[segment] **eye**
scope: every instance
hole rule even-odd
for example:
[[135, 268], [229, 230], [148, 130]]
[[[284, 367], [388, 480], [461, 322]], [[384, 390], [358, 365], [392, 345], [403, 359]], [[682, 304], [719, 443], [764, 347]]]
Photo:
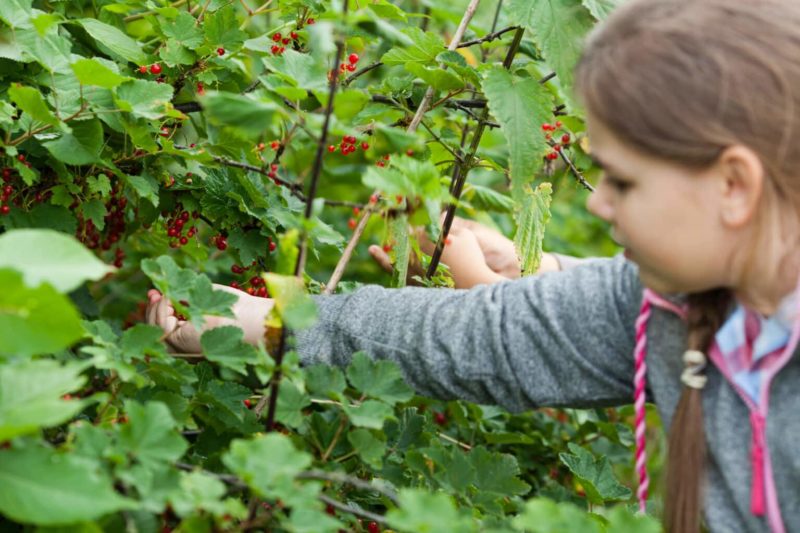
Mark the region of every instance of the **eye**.
[[606, 174], [604, 178], [608, 185], [614, 189], [621, 194], [626, 192], [632, 187], [632, 183], [627, 181], [622, 180], [614, 176]]

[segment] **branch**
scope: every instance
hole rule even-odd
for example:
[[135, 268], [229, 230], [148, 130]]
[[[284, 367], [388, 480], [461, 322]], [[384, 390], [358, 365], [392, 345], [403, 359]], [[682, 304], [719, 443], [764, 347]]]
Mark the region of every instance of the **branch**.
[[330, 472], [319, 470], [310, 470], [299, 474], [296, 479], [304, 479], [328, 481], [334, 483], [340, 483], [349, 484], [357, 488], [368, 491], [374, 491], [384, 496], [398, 506], [400, 505], [397, 495], [392, 490], [380, 487], [361, 479], [338, 472]]
[[352, 256], [354, 250], [363, 233], [370, 218], [375, 209], [376, 204], [369, 203], [366, 208], [347, 245], [334, 270], [328, 283], [323, 291], [323, 294], [332, 294], [341, 279], [347, 265]]
[[[456, 49], [461, 41], [464, 33], [478, 6], [480, 0], [471, 0], [451, 41], [448, 50], [452, 51]], [[415, 132], [419, 125], [432, 100], [435, 93], [433, 86], [429, 86], [422, 101], [419, 106], [407, 130], [411, 133]], [[445, 69], [446, 65], [440, 63], [440, 68]]]
[[365, 518], [372, 521], [383, 524], [387, 524], [387, 520], [383, 516], [355, 507], [344, 504], [335, 499], [329, 497], [323, 494], [318, 496], [321, 501], [335, 508], [348, 513]]
[[486, 42], [490, 42], [495, 40], [504, 34], [511, 31], [516, 30], [520, 27], [516, 26], [511, 26], [500, 30], [496, 31], [486, 35], [481, 38], [463, 42], [458, 45], [457, 48], [462, 48], [472, 46], [476, 44], [480, 44]]

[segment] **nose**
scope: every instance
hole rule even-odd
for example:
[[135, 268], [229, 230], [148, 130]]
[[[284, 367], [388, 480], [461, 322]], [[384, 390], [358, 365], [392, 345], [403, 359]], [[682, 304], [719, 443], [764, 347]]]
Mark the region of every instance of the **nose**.
[[591, 213], [607, 222], [611, 222], [614, 209], [606, 187], [602, 179], [594, 191], [589, 196], [587, 200], [587, 210]]

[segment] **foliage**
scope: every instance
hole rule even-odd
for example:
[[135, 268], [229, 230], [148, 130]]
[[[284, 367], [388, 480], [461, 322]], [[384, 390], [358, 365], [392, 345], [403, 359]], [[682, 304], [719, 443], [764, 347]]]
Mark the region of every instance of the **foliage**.
[[[514, 1], [482, 5], [461, 41], [480, 41], [454, 50], [446, 49], [466, 2], [356, 2], [300, 1], [263, 2], [128, 0], [75, 1], [7, 0], [0, 3], [0, 229], [0, 526], [77, 531], [371, 531], [384, 526], [396, 531], [656, 531], [654, 518], [634, 516], [629, 488], [631, 440], [629, 410], [540, 410], [514, 415], [494, 407], [414, 396], [395, 365], [356, 353], [347, 368], [301, 367], [295, 353], [274, 359], [263, 347], [246, 344], [238, 327], [224, 326], [203, 333], [200, 354], [171, 355], [160, 329], [143, 324], [144, 294], [153, 286], [170, 298], [177, 314], [199, 326], [211, 316], [231, 317], [234, 295], [212, 288], [212, 281], [275, 298], [282, 323], [300, 329], [314, 321], [313, 304], [304, 293], [320, 291], [360, 218], [375, 213], [361, 237], [388, 249], [396, 266], [394, 277], [380, 272], [360, 245], [349, 264], [349, 278], [399, 287], [406, 282], [408, 258], [420, 250], [409, 224], [426, 226], [434, 239], [444, 239], [437, 226], [440, 210], [454, 199], [451, 183], [469, 177], [458, 199], [458, 211], [513, 235], [527, 273], [534, 273], [543, 248], [578, 255], [614, 253], [603, 224], [587, 217], [581, 206], [585, 196], [566, 162], [591, 181], [597, 173], [585, 153], [583, 113], [571, 95], [571, 73], [582, 37], [617, 1]], [[265, 424], [271, 381], [281, 376], [273, 428]], [[418, 130], [408, 127], [429, 85], [434, 96]], [[443, 264], [427, 285], [447, 286], [447, 267]], [[300, 257], [306, 258], [301, 283], [292, 275]]]

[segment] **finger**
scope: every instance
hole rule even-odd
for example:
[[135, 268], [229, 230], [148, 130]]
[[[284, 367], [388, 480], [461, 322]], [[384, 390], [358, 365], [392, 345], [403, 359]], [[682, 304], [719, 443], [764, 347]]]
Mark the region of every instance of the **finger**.
[[155, 289], [152, 289], [148, 290], [147, 295], [149, 300], [159, 299], [161, 297], [161, 293], [157, 290]]
[[382, 248], [376, 245], [370, 245], [368, 250], [373, 259], [386, 271], [390, 273], [393, 271], [393, 267], [390, 258], [388, 254], [382, 250]]
[[177, 327], [177, 319], [174, 315], [174, 310], [166, 298], [162, 298], [158, 303], [156, 307], [156, 322], [165, 332], [170, 333]]

